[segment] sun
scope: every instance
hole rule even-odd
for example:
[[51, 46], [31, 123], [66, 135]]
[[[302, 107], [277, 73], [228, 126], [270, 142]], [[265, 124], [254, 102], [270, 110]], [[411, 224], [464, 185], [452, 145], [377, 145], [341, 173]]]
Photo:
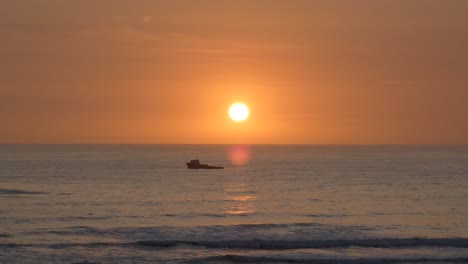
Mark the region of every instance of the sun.
[[249, 109], [247, 105], [243, 103], [239, 102], [232, 104], [229, 109], [229, 115], [232, 120], [236, 122], [241, 122], [246, 120], [249, 116]]

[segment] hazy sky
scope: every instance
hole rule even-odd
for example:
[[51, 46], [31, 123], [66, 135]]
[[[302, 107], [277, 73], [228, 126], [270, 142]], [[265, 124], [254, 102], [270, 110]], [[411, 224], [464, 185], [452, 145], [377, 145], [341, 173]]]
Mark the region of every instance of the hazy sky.
[[[144, 1], [100, 0], [1, 0], [0, 8], [0, 143], [294, 143], [329, 144], [468, 144], [468, 1], [462, 0], [393, 0], [317, 1], [231, 0]], [[227, 111], [230, 103], [243, 100], [251, 107], [251, 116], [246, 123], [234, 123], [228, 118]]]

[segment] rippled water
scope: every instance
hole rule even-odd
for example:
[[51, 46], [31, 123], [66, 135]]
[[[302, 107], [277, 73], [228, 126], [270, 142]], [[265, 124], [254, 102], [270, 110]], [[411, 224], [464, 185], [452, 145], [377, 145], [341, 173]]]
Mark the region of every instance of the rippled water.
[[[142, 145], [138, 146], [60, 145], [3, 145], [0, 149], [0, 263], [242, 263], [246, 262], [281, 263], [468, 263], [468, 147], [442, 146], [264, 146]], [[208, 164], [225, 166], [225, 170], [187, 170], [184, 163], [187, 159], [196, 156]]]

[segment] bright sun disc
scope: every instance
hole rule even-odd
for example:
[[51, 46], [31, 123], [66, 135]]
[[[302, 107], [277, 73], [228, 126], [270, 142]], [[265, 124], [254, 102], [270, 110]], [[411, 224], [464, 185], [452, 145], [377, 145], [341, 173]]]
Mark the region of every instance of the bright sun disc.
[[231, 105], [229, 109], [229, 115], [232, 120], [237, 122], [241, 122], [247, 119], [249, 115], [249, 108], [243, 103], [235, 103]]

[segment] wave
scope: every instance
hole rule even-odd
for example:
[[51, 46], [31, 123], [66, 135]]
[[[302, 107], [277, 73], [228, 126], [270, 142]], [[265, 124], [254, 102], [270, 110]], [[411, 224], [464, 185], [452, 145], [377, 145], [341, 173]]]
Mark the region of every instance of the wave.
[[[115, 216], [68, 216], [64, 217], [53, 217], [31, 218], [16, 218], [0, 217], [0, 220], [8, 220], [13, 221], [16, 223], [30, 223], [36, 221], [41, 221], [45, 222], [50, 221], [60, 221], [67, 222], [81, 220], [107, 220], [112, 218]], [[51, 233], [66, 233], [68, 232], [64, 232], [55, 230], [39, 231], [32, 231], [27, 234]]]
[[306, 216], [304, 217], [319, 218], [336, 218], [347, 217], [351, 215], [343, 214], [308, 214], [303, 216]]
[[46, 247], [55, 249], [82, 246], [80, 247], [98, 247], [121, 246], [145, 247], [162, 248], [181, 246], [195, 246], [207, 248], [253, 249], [258, 250], [278, 250], [301, 249], [338, 248], [356, 247], [373, 248], [397, 248], [420, 247], [441, 247], [468, 248], [468, 238], [382, 238], [380, 239], [367, 239], [345, 240], [307, 240], [303, 241], [295, 240], [232, 240], [206, 241], [162, 240], [147, 240], [132, 242], [103, 242], [81, 243], [43, 244], [0, 244], [0, 247]]
[[264, 223], [261, 223], [257, 224], [244, 224], [232, 225], [229, 227], [235, 227], [247, 229], [254, 228], [261, 228], [265, 229], [276, 228], [298, 227], [313, 227], [326, 226], [325, 224], [317, 223], [288, 223], [282, 224]]
[[468, 263], [468, 258], [367, 258], [345, 259], [339, 259], [335, 258], [331, 259], [319, 258], [284, 258], [278, 257], [256, 256], [225, 255], [221, 256], [215, 256], [189, 261], [189, 263], [225, 262], [238, 263], [302, 263], [325, 264], [382, 264], [405, 263]]
[[[28, 232], [27, 234], [41, 234], [48, 233], [68, 235], [81, 235], [85, 234], [104, 235], [113, 235], [118, 234], [123, 235], [139, 233], [147, 233], [151, 238], [151, 234], [178, 233], [189, 233], [191, 237], [195, 234], [203, 235], [208, 233], [212, 234], [218, 232], [230, 231], [236, 234], [243, 232], [247, 234], [252, 234], [252, 232], [265, 231], [280, 231], [285, 228], [325, 228], [332, 229], [335, 231], [341, 227], [335, 226], [330, 226], [318, 223], [290, 223], [288, 224], [245, 224], [223, 225], [198, 226], [192, 227], [156, 226], [158, 227], [126, 227], [104, 228], [99, 228], [84, 226], [73, 226], [63, 229], [40, 229]], [[75, 220], [76, 218], [63, 217], [61, 218], [49, 218], [56, 220]], [[215, 217], [220, 218], [224, 215], [207, 214], [211, 217]], [[178, 215], [166, 214], [165, 217], [178, 217]], [[366, 230], [369, 228], [361, 227], [354, 227], [362, 230]], [[178, 238], [168, 238], [168, 240], [178, 240]], [[85, 215], [82, 219], [89, 219]], [[346, 229], [347, 233], [352, 232], [348, 229]], [[45, 218], [39, 218], [36, 220], [42, 220]], [[125, 216], [128, 217], [139, 217], [137, 216]]]
[[308, 240], [302, 241], [292, 240], [236, 240], [214, 241], [139, 241], [136, 245], [147, 246], [155, 246], [153, 247], [182, 245], [199, 246], [209, 248], [225, 248], [248, 249], [282, 250], [291, 249], [326, 248], [361, 247], [384, 248], [413, 247], [445, 247], [468, 248], [468, 239], [460, 238], [441, 238], [437, 239], [417, 238], [383, 238], [381, 239], [368, 239], [346, 240]]
[[205, 217], [207, 217], [222, 218], [227, 216], [223, 214], [218, 214], [200, 213], [192, 213], [190, 214], [163, 214], [162, 216], [166, 217], [170, 217], [187, 218]]
[[9, 194], [13, 195], [18, 194], [49, 194], [45, 192], [34, 191], [30, 191], [15, 189], [0, 189], [0, 194]]

